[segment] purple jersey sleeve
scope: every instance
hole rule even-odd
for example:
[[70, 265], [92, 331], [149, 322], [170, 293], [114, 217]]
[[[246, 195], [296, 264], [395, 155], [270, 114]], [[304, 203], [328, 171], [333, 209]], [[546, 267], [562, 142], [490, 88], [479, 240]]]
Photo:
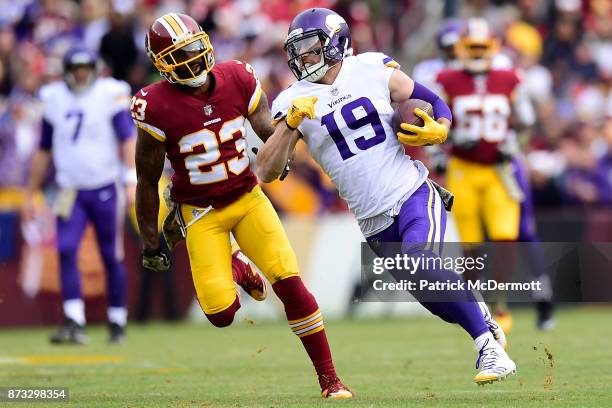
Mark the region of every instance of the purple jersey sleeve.
[[438, 120], [441, 116], [451, 121], [452, 121], [452, 116], [451, 111], [449, 107], [440, 97], [423, 85], [415, 81], [414, 84], [414, 89], [410, 99], [420, 99], [425, 101], [431, 104], [434, 112], [434, 119]]
[[43, 118], [42, 123], [41, 130], [41, 134], [39, 146], [41, 150], [51, 150], [52, 146], [52, 141], [53, 127], [47, 120]]
[[124, 141], [134, 136], [134, 125], [131, 116], [130, 112], [127, 110], [121, 110], [113, 116], [112, 121], [113, 126], [117, 139], [121, 141]]

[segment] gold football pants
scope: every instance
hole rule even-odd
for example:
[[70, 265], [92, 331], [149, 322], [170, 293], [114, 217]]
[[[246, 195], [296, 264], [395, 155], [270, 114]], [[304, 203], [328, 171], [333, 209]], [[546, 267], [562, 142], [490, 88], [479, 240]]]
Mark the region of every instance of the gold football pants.
[[[231, 245], [229, 232], [232, 232], [243, 253], [258, 267], [272, 284], [289, 277], [299, 275], [297, 260], [278, 216], [272, 205], [258, 185], [252, 191], [241, 196], [238, 200], [223, 208], [211, 210], [187, 229], [186, 242], [196, 294], [203, 311], [207, 314], [219, 313], [229, 307], [235, 300], [237, 292], [232, 273]], [[189, 205], [181, 204], [181, 214], [186, 225], [203, 209]]]
[[453, 210], [462, 242], [482, 242], [484, 238], [483, 223], [489, 238], [493, 241], [512, 241], [518, 239], [520, 216], [520, 203], [509, 194], [500, 177], [495, 165], [486, 165], [463, 160], [456, 157], [451, 157], [448, 164], [447, 181], [448, 188], [455, 196]]

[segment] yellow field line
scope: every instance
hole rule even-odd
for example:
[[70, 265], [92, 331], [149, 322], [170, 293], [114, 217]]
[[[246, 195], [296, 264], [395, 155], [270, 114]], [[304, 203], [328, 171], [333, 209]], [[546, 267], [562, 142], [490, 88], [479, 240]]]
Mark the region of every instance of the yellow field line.
[[117, 363], [124, 362], [127, 358], [126, 356], [118, 355], [28, 355], [24, 356], [0, 356], [0, 365], [33, 365], [56, 364], [88, 364], [111, 363]]

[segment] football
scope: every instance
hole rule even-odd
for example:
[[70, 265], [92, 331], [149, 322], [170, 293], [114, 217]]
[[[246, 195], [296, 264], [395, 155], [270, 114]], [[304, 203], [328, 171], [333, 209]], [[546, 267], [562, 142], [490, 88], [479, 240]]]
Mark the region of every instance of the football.
[[420, 127], [424, 125], [424, 121], [414, 113], [415, 108], [419, 108], [426, 112], [433, 117], [433, 109], [431, 104], [425, 101], [418, 99], [409, 99], [399, 104], [398, 105], [394, 112], [392, 124], [395, 132], [401, 131], [405, 133], [413, 133], [405, 131], [400, 128], [400, 123], [406, 123], [415, 125]]

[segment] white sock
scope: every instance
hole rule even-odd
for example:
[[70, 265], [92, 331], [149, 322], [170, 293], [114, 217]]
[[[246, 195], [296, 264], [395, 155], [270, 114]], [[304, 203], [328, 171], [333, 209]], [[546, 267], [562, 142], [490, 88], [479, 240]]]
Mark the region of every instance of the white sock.
[[485, 320], [486, 321], [488, 322], [492, 320], [492, 315], [487, 305], [484, 301], [480, 301], [478, 302], [477, 302]]
[[121, 326], [125, 326], [127, 322], [127, 309], [124, 307], [108, 307], [108, 318], [109, 322], [117, 324]]
[[488, 331], [474, 339], [474, 340], [477, 350], [480, 350], [486, 345], [487, 348], [498, 346], [499, 346], [497, 342], [490, 331]]
[[71, 299], [63, 302], [63, 307], [64, 315], [69, 319], [74, 320], [78, 325], [84, 326], [86, 322], [85, 313], [85, 308], [84, 303], [82, 299]]

